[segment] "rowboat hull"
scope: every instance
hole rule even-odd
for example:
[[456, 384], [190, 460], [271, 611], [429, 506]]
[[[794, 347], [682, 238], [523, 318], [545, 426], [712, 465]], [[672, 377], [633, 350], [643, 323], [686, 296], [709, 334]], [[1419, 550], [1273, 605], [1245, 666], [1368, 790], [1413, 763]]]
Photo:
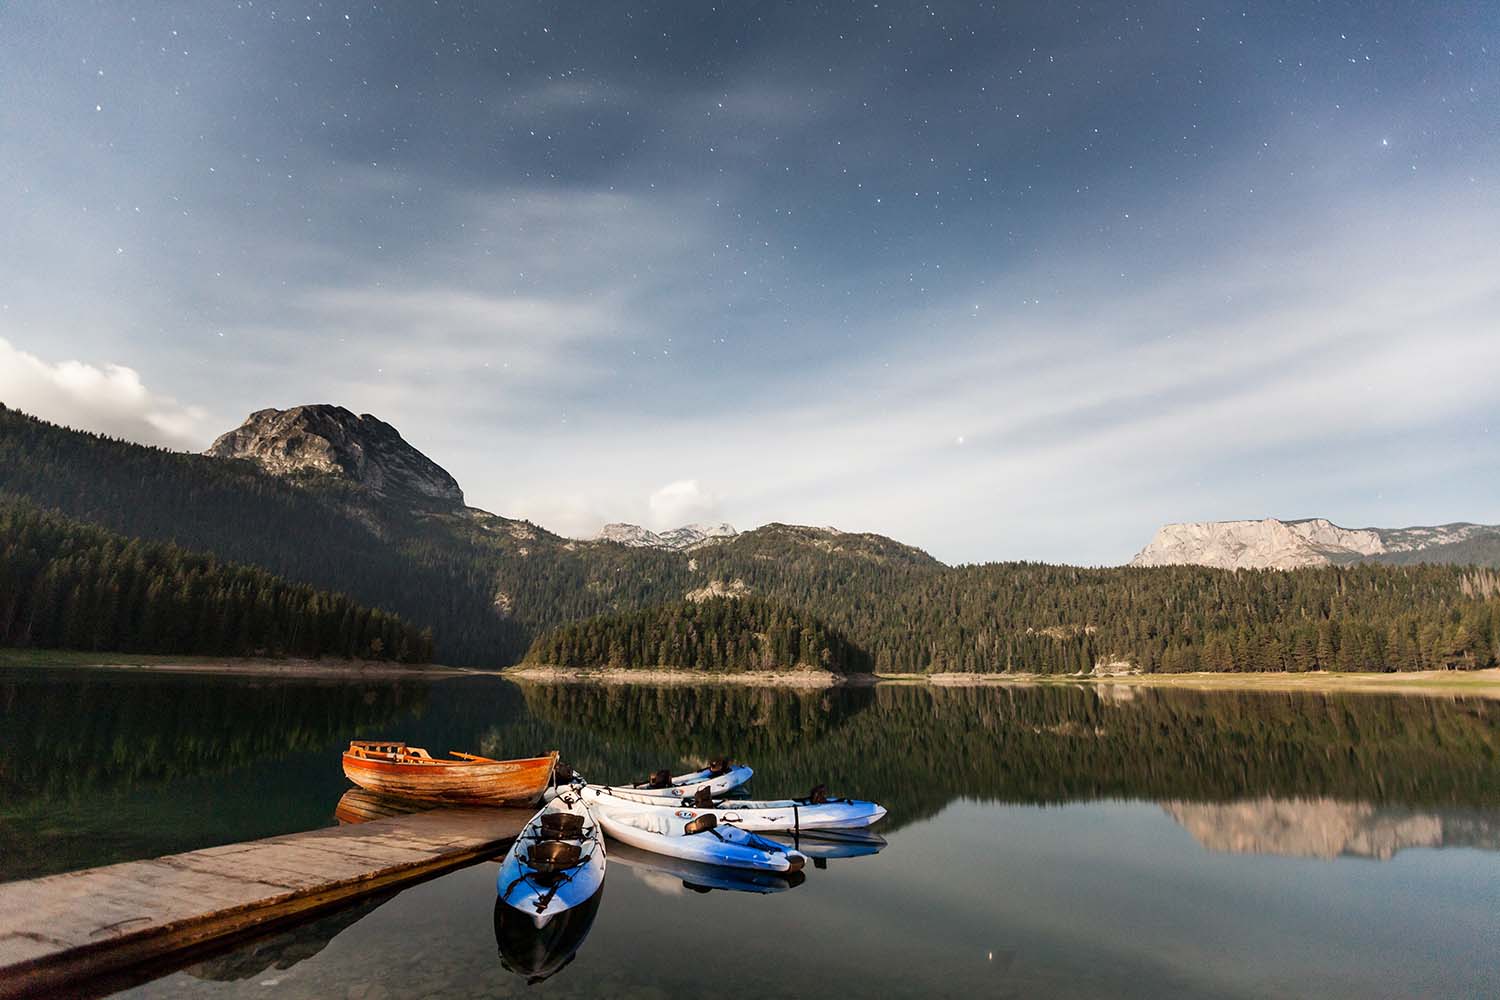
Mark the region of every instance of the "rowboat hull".
[[425, 763], [390, 762], [346, 753], [342, 756], [345, 776], [359, 787], [384, 795], [426, 802], [484, 805], [529, 805], [535, 803], [549, 783], [557, 754], [523, 760]]

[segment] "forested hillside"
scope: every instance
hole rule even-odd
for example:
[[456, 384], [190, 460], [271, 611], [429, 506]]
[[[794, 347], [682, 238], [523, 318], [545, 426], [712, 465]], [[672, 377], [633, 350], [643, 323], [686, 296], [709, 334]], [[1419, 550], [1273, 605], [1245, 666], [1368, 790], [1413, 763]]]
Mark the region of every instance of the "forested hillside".
[[170, 542], [226, 560], [258, 566], [289, 579], [348, 594], [362, 603], [397, 613], [409, 621], [432, 627], [440, 639], [439, 657], [455, 663], [483, 663], [498, 650], [524, 651], [526, 641], [514, 624], [491, 613], [489, 569], [422, 542], [420, 520], [393, 509], [378, 518], [359, 509], [356, 497], [333, 481], [314, 489], [267, 476], [250, 464], [172, 452], [62, 428], [0, 406], [0, 491], [21, 495], [38, 504], [132, 537]]
[[871, 659], [840, 634], [807, 615], [761, 599], [720, 597], [696, 602], [685, 601], [570, 623], [545, 632], [532, 645], [525, 659], [528, 663], [571, 668], [639, 668], [664, 667], [714, 672], [759, 671], [807, 667], [839, 673], [870, 672]]
[[392, 612], [434, 633], [439, 661], [499, 667], [519, 661], [540, 634], [567, 622], [664, 606], [678, 607], [688, 593], [705, 588], [747, 593], [833, 629], [883, 672], [975, 671], [1074, 672], [1116, 662], [1147, 671], [1472, 668], [1495, 664], [1500, 643], [1500, 588], [1492, 571], [1452, 566], [1358, 566], [1284, 571], [1227, 571], [1188, 566], [1091, 569], [1019, 563], [948, 567], [919, 550], [876, 535], [775, 524], [684, 552], [564, 539], [535, 525], [460, 506], [412, 509], [332, 477], [276, 478], [247, 461], [177, 454], [64, 429], [0, 407], [0, 489], [130, 536], [179, 545], [264, 569]]
[[426, 662], [431, 659], [431, 635], [390, 614], [361, 606], [345, 596], [286, 581], [258, 568], [228, 563], [169, 544], [137, 541], [0, 496], [0, 645], [89, 650], [239, 656], [262, 655], [334, 656]]

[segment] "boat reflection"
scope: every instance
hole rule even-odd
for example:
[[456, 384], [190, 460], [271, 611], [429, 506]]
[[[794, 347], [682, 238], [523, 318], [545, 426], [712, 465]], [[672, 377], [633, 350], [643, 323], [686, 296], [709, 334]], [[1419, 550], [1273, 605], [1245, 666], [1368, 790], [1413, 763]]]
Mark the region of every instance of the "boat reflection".
[[798, 834], [774, 834], [768, 835], [813, 859], [815, 869], [826, 869], [828, 860], [859, 858], [877, 854], [887, 846], [888, 842], [883, 836], [864, 829], [822, 829]]
[[608, 860], [612, 865], [617, 863], [634, 870], [648, 886], [673, 892], [683, 889], [704, 894], [715, 889], [763, 894], [786, 891], [802, 884], [806, 875], [801, 871], [778, 873], [712, 865], [656, 854], [612, 840], [608, 844]]
[[350, 825], [441, 808], [433, 803], [426, 803], [389, 796], [363, 789], [351, 788], [344, 792], [335, 807], [333, 815], [340, 825]]
[[497, 897], [494, 909], [494, 930], [502, 967], [511, 972], [526, 978], [528, 985], [538, 983], [555, 975], [573, 960], [592, 928], [603, 894], [602, 889], [585, 902], [553, 917], [541, 928], [536, 927], [531, 916], [508, 905]]

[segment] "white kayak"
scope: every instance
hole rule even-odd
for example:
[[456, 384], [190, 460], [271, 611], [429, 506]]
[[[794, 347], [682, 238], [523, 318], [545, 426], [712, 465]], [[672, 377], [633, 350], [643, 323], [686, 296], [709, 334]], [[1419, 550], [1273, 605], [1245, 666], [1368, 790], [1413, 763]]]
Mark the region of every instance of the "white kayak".
[[[700, 789], [707, 788], [710, 795], [718, 797], [747, 783], [753, 775], [753, 769], [747, 765], [735, 764], [718, 773], [707, 768], [673, 777], [664, 787], [652, 788], [646, 783], [615, 786], [599, 786], [670, 802], [697, 794]], [[555, 794], [568, 786], [560, 784], [549, 790], [549, 794]], [[572, 780], [575, 785], [585, 780], [575, 772]]]
[[691, 813], [693, 817], [712, 813], [718, 823], [728, 823], [745, 830], [762, 832], [783, 831], [796, 832], [821, 829], [839, 829], [868, 827], [885, 817], [887, 811], [877, 803], [852, 799], [828, 799], [819, 803], [807, 799], [761, 800], [727, 800], [716, 802], [710, 807], [700, 807], [691, 801], [663, 802], [659, 796], [641, 793], [637, 790], [602, 786], [585, 786], [582, 793], [590, 804], [603, 800], [617, 800], [647, 808], [678, 809]]
[[671, 857], [708, 864], [775, 872], [801, 871], [808, 859], [802, 853], [732, 825], [718, 825], [713, 815], [699, 816], [696, 810], [651, 807], [616, 799], [591, 801], [590, 808], [608, 836], [631, 846]]
[[602, 887], [606, 868], [606, 854], [599, 824], [575, 788], [562, 790], [530, 819], [503, 860], [497, 879], [499, 901], [530, 917], [534, 927], [541, 928], [555, 916], [592, 899]]

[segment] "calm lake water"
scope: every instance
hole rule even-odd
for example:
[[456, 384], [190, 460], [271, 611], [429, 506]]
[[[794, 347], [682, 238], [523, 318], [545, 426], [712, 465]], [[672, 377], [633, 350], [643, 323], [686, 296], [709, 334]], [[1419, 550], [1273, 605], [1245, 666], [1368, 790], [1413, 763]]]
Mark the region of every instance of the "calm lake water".
[[881, 801], [891, 810], [873, 842], [814, 845], [825, 858], [800, 881], [752, 884], [612, 848], [605, 892], [572, 962], [537, 965], [528, 941], [508, 939], [509, 963], [556, 973], [536, 985], [502, 963], [495, 917], [495, 864], [481, 864], [231, 951], [127, 992], [140, 997], [690, 996], [741, 989], [757, 996], [1500, 996], [1500, 703], [1391, 696], [1104, 691], [1068, 687], [945, 689], [917, 686], [814, 692], [775, 689], [521, 686], [493, 678], [337, 683], [95, 671], [0, 669], [0, 881], [327, 825], [345, 788], [337, 756], [349, 737], [396, 737], [430, 747], [513, 756], [555, 747], [588, 776], [619, 781], [726, 752], [755, 765], [754, 795], [803, 794], [814, 783]]

